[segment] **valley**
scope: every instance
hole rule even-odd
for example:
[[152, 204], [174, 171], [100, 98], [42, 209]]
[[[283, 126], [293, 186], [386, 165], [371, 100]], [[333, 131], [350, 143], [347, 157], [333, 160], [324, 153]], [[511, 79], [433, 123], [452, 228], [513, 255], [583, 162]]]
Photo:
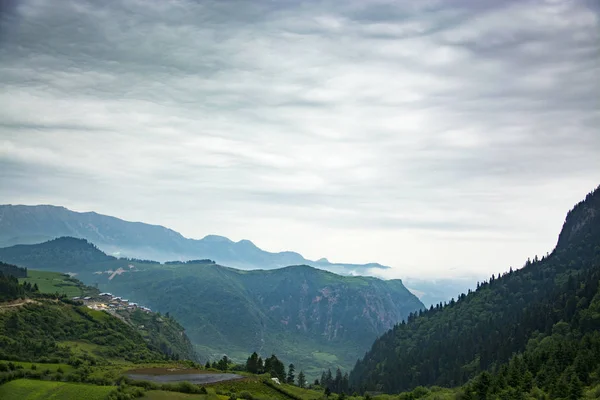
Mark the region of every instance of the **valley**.
[[600, 400], [600, 0], [353, 0], [347, 1], [215, 0], [0, 0], [0, 400]]
[[[37, 245], [19, 245], [0, 249], [0, 259], [33, 269], [57, 270], [72, 275], [103, 292], [109, 292], [177, 319], [181, 323], [200, 357], [213, 360], [226, 355], [237, 361], [243, 360], [251, 352], [274, 353], [303, 367], [307, 376], [313, 379], [320, 375], [323, 369], [350, 369], [359, 355], [365, 352], [376, 337], [424, 306], [399, 280], [384, 281], [377, 278], [342, 276], [307, 266], [292, 266], [280, 269], [246, 271], [221, 266], [209, 260], [164, 263], [127, 259], [119, 259], [105, 254], [84, 239], [60, 238]], [[35, 271], [34, 277], [45, 273]]]
[[[0, 361], [0, 394], [7, 398], [33, 398], [33, 393], [60, 393], [61, 398], [82, 395], [97, 399], [148, 398], [232, 399], [237, 398], [315, 400], [325, 398], [398, 400], [421, 399], [593, 399], [600, 393], [600, 342], [599, 329], [600, 285], [600, 187], [569, 211], [554, 252], [539, 259], [528, 260], [522, 268], [494, 276], [448, 303], [427, 308], [398, 281], [382, 281], [375, 278], [341, 276], [307, 266], [292, 266], [280, 269], [247, 271], [220, 266], [211, 260], [166, 263], [114, 258], [83, 239], [62, 238], [36, 245], [21, 245], [0, 249], [0, 295]], [[368, 336], [379, 336], [348, 376], [342, 351], [356, 355], [363, 344], [371, 341]], [[289, 368], [275, 356], [263, 359], [257, 357], [277, 351]], [[43, 265], [60, 266], [61, 272], [45, 271]], [[89, 287], [72, 275], [94, 281]], [[109, 294], [107, 290], [128, 296], [129, 300]], [[127, 386], [110, 387], [118, 382], [127, 382]], [[259, 352], [249, 358], [247, 348]], [[208, 353], [213, 357], [202, 365]]]

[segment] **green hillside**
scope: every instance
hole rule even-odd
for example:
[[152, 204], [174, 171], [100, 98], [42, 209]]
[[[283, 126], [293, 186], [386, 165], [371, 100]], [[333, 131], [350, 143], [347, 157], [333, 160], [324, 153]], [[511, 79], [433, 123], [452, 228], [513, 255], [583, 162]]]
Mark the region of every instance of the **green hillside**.
[[[26, 276], [14, 281], [12, 285], [19, 294], [4, 300], [13, 300], [19, 297], [26, 297], [21, 307], [0, 306], [6, 312], [0, 313], [0, 333], [12, 339], [4, 342], [8, 353], [22, 350], [10, 350], [11, 347], [28, 340], [39, 341], [46, 329], [50, 330], [55, 342], [69, 343], [78, 340], [78, 348], [85, 347], [82, 344], [89, 343], [93, 353], [102, 357], [110, 357], [102, 348], [95, 346], [103, 344], [94, 342], [96, 336], [111, 336], [114, 329], [119, 328], [118, 334], [128, 337], [134, 342], [142, 339], [154, 350], [165, 354], [170, 358], [196, 360], [197, 356], [182, 326], [173, 318], [139, 310], [116, 310], [100, 311], [92, 310], [80, 303], [68, 301], [73, 297], [91, 296], [90, 302], [103, 302], [98, 290], [85, 285], [80, 281], [65, 274], [48, 271], [25, 270]], [[11, 331], [6, 325], [2, 328], [1, 323], [10, 321], [25, 331]], [[37, 327], [43, 323], [38, 334], [35, 329], [25, 330], [26, 326], [33, 323]], [[149, 356], [145, 355], [139, 358], [125, 356], [126, 361], [144, 360]], [[0, 291], [6, 294], [10, 291], [0, 283]], [[81, 335], [89, 329], [93, 330], [88, 338]], [[108, 328], [99, 322], [108, 321], [112, 324]], [[108, 312], [118, 318], [106, 318]], [[115, 351], [120, 352], [121, 348], [113, 345]], [[36, 359], [24, 357], [28, 362]], [[66, 297], [60, 299], [56, 294]], [[24, 334], [22, 341], [18, 336]], [[36, 291], [27, 290], [36, 287]], [[20, 319], [26, 323], [19, 324]]]
[[[477, 376], [465, 390], [482, 393], [482, 387], [488, 388], [485, 396], [500, 395], [503, 391], [530, 392], [535, 386], [556, 398], [567, 397], [568, 387], [594, 384], [598, 379], [600, 355], [600, 293], [597, 288], [600, 277], [600, 187], [569, 212], [555, 250], [550, 255], [527, 262], [522, 269], [495, 276], [480, 285], [477, 291], [464, 295], [444, 306], [433, 307], [426, 312], [411, 316], [406, 324], [399, 324], [376, 341], [369, 352], [356, 365], [351, 374], [351, 381], [356, 388], [392, 393], [427, 385], [458, 386]], [[478, 375], [483, 371], [490, 371], [492, 375]]]
[[30, 268], [27, 272], [26, 277], [21, 277], [19, 282], [28, 282], [37, 285], [40, 292], [49, 293], [58, 293], [66, 296], [70, 298], [96, 295], [100, 292], [97, 289], [83, 285], [82, 282], [66, 274], [57, 272], [32, 270]]
[[300, 365], [311, 378], [318, 377], [323, 369], [340, 367], [348, 371], [357, 358], [366, 351], [374, 339], [411, 313], [423, 308], [423, 304], [397, 280], [384, 281], [376, 278], [342, 276], [307, 266], [293, 266], [279, 269], [246, 271], [223, 267], [204, 260], [181, 263], [158, 263], [109, 257], [82, 239], [62, 238], [39, 245], [26, 245], [0, 249], [0, 259], [30, 268], [47, 269], [44, 265], [55, 265], [60, 271], [73, 273], [86, 283], [96, 285], [103, 291], [114, 293], [174, 317], [179, 321], [202, 358], [216, 359], [225, 354], [239, 362], [253, 351], [278, 354], [285, 360]]

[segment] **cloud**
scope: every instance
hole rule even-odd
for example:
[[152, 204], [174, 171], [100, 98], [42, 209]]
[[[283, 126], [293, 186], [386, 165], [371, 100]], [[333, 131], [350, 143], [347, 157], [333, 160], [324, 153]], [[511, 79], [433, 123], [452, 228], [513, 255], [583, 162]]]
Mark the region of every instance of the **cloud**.
[[399, 274], [435, 275], [447, 272], [484, 275], [519, 264], [530, 255], [551, 250], [566, 211], [600, 181], [600, 114], [597, 98], [600, 81], [599, 8], [590, 1], [437, 1], [409, 2], [365, 1], [338, 2], [144, 1], [32, 0], [0, 3], [0, 164], [4, 203], [51, 203], [167, 225], [195, 238], [211, 233], [250, 239], [269, 250], [295, 249], [309, 258], [327, 257], [340, 262], [377, 262], [393, 266]]

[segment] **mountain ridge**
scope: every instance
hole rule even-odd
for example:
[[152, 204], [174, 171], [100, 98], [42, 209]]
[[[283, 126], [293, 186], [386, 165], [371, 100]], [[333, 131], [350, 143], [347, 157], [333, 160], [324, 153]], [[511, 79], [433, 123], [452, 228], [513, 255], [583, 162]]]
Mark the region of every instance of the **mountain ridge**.
[[18, 205], [6, 204], [0, 206], [0, 248], [16, 244], [33, 244], [64, 236], [69, 236], [87, 239], [109, 254], [117, 254], [129, 257], [151, 259], [159, 261], [185, 260], [203, 258], [213, 259], [221, 264], [243, 269], [261, 268], [265, 269], [276, 268], [294, 264], [305, 264], [339, 273], [344, 273], [356, 269], [368, 269], [372, 268], [389, 269], [390, 267], [375, 263], [360, 264], [344, 263], [332, 263], [324, 258], [315, 261], [304, 258], [301, 254], [293, 251], [270, 252], [261, 249], [248, 239], [242, 239], [236, 242], [224, 236], [209, 234], [200, 239], [188, 238], [166, 226], [129, 221], [91, 211], [85, 212], [76, 212], [62, 206], [46, 205]]

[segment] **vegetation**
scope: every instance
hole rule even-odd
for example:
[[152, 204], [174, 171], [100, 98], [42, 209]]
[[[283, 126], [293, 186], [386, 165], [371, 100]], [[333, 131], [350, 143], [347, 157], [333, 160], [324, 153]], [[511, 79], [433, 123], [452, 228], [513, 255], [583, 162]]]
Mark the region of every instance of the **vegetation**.
[[351, 374], [351, 382], [357, 389], [393, 393], [423, 385], [455, 386], [471, 381], [463, 390], [465, 397], [497, 395], [503, 398], [516, 398], [517, 394], [540, 390], [556, 398], [575, 396], [582, 384], [589, 384], [598, 376], [600, 311], [598, 284], [600, 277], [600, 187], [568, 214], [555, 251], [550, 255], [527, 262], [522, 269], [491, 277], [489, 281], [479, 284], [477, 291], [463, 295], [447, 304], [437, 306], [410, 316], [376, 341], [370, 351], [356, 365]]
[[109, 394], [114, 390], [112, 387], [73, 383], [24, 379], [18, 379], [0, 386], [0, 398], [4, 400], [44, 400], [48, 399], [75, 400], [79, 400], [83, 399], [90, 400], [106, 400]]
[[163, 353], [176, 360], [184, 359], [197, 361], [197, 356], [192, 344], [184, 331], [184, 328], [168, 313], [162, 315], [159, 313], [150, 313], [137, 309], [133, 311], [126, 310], [118, 312], [124, 319], [137, 329], [143, 338], [155, 348], [157, 348]]
[[92, 296], [96, 295], [100, 292], [97, 289], [84, 285], [78, 280], [66, 274], [57, 272], [47, 271], [40, 271], [31, 269], [27, 271], [27, 275], [20, 278], [19, 281], [23, 283], [27, 282], [38, 287], [40, 292], [47, 293], [58, 293], [59, 295], [63, 295], [69, 298], [77, 297]]
[[11, 275], [5, 275], [0, 272], [0, 301], [6, 301], [15, 300], [20, 298], [24, 298], [28, 295], [30, 295], [38, 291], [37, 285], [33, 285], [33, 286], [29, 283], [19, 283], [19, 280], [15, 277]]
[[17, 278], [26, 277], [27, 275], [27, 268], [21, 268], [17, 266], [10, 264], [5, 263], [0, 261], [0, 274], [6, 275], [4, 276], [10, 275]]
[[0, 359], [41, 362], [77, 362], [72, 359], [73, 354], [68, 345], [62, 345], [61, 342], [78, 341], [96, 345], [94, 354], [89, 361], [93, 363], [97, 357], [121, 359], [134, 362], [167, 360], [168, 358], [157, 349], [151, 348], [137, 331], [125, 323], [101, 311], [95, 311], [88, 308], [59, 301], [45, 300], [40, 299], [0, 313]]

